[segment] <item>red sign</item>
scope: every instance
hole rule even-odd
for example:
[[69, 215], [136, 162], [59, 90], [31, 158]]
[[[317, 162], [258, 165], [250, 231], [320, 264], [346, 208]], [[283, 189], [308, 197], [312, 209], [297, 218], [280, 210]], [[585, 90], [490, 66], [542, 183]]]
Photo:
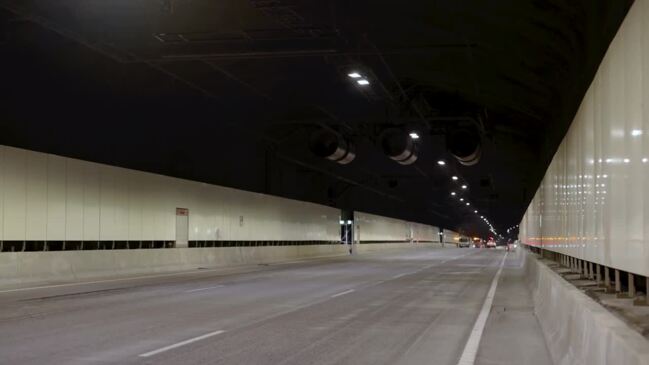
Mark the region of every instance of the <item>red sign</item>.
[[179, 216], [188, 216], [189, 214], [189, 209], [185, 208], [176, 208], [176, 215]]

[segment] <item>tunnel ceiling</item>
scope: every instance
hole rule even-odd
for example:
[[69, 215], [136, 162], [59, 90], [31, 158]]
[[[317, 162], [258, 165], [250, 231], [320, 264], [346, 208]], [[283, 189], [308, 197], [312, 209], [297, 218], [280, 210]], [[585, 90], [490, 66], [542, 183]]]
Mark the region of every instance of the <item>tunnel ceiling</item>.
[[[0, 41], [3, 95], [0, 118], [0, 143], [72, 157], [428, 223], [485, 235], [487, 228], [473, 209], [488, 217], [499, 232], [518, 223], [537, 186], [609, 44], [632, 2], [628, 1], [466, 1], [448, 0], [403, 2], [299, 0], [0, 0]], [[340, 165], [312, 154], [308, 147], [309, 136], [326, 126], [354, 143], [357, 157], [350, 164]], [[449, 154], [445, 133], [462, 123], [470, 123], [481, 132], [482, 158], [476, 166], [462, 166]], [[417, 162], [409, 166], [400, 165], [386, 157], [379, 146], [381, 133], [389, 126], [419, 133]], [[359, 86], [347, 74], [357, 70], [369, 79], [371, 85]], [[459, 192], [472, 206], [462, 205], [450, 192]]]

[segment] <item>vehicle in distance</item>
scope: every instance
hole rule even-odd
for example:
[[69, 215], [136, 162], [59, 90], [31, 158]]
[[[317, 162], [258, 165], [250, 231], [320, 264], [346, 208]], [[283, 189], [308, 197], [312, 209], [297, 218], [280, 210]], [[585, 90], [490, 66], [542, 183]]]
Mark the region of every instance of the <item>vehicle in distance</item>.
[[462, 248], [466, 247], [467, 248], [471, 247], [471, 243], [469, 239], [470, 238], [464, 237], [460, 237], [458, 244], [458, 247]]
[[497, 245], [495, 241], [496, 240], [490, 239], [487, 242], [486, 247], [489, 248], [496, 248]]

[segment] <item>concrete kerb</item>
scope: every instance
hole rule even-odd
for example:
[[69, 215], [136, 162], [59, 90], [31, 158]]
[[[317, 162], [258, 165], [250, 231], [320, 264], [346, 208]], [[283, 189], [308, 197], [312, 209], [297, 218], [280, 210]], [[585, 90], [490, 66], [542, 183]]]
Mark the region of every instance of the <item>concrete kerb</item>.
[[535, 311], [554, 362], [558, 365], [604, 365], [608, 364], [625, 365], [649, 365], [649, 341], [599, 304], [564, 279], [529, 253], [526, 258], [526, 266], [527, 280], [534, 299]]

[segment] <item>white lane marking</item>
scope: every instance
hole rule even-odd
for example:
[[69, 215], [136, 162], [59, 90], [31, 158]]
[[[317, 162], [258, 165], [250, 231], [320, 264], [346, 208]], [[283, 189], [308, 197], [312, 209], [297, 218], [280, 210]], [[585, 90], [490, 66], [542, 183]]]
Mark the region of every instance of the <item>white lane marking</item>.
[[209, 287], [195, 289], [189, 290], [184, 291], [187, 293], [189, 293], [201, 291], [212, 289], [219, 288], [223, 287], [225, 285], [218, 285]]
[[[392, 280], [400, 278], [404, 276], [414, 274], [433, 267], [442, 265], [448, 262], [457, 260], [464, 257], [469, 255], [470, 254], [474, 253], [475, 252], [471, 252], [464, 254], [447, 259], [442, 261], [438, 263], [433, 263], [425, 266], [413, 272], [398, 274], [393, 276], [388, 280]], [[381, 281], [376, 283], [376, 284], [380, 284], [386, 281]]]
[[480, 312], [465, 346], [460, 359], [457, 365], [473, 365], [475, 362], [479, 346], [492, 305], [500, 276], [503, 269], [504, 263], [508, 253], [505, 253], [498, 270], [492, 281], [491, 285]]
[[331, 298], [333, 298], [338, 297], [343, 295], [348, 294], [355, 291], [354, 289], [349, 289], [351, 290], [347, 290], [336, 294], [331, 296]]
[[221, 330], [212, 332], [196, 337], [183, 341], [155, 350], [145, 353], [138, 355], [141, 357], [149, 357], [163, 352], [183, 346], [211, 337], [221, 334], [225, 332], [224, 330]]

